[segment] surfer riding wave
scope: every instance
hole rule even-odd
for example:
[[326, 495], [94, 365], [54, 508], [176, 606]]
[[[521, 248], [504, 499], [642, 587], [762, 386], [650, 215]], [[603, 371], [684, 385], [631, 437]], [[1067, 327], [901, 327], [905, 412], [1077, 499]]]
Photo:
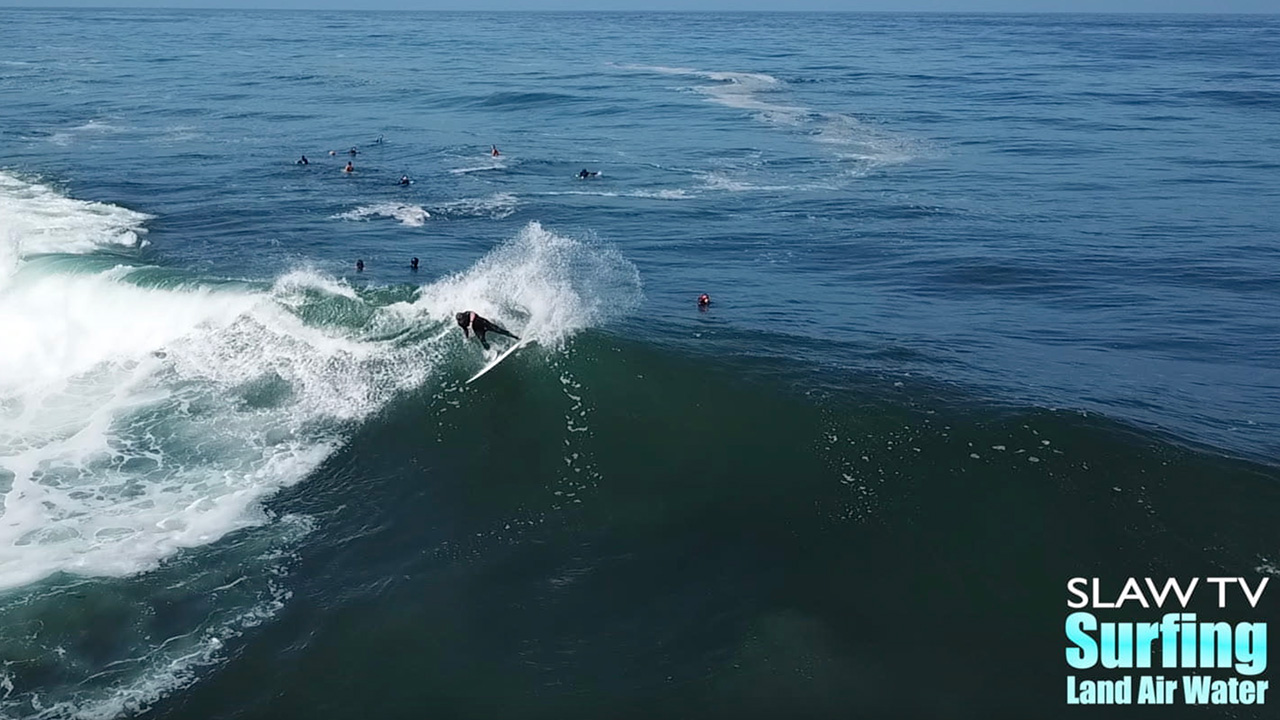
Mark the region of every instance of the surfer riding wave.
[[519, 338], [500, 326], [472, 311], [465, 311], [456, 313], [455, 317], [458, 324], [463, 330], [465, 337], [469, 338], [469, 330], [473, 331], [485, 350], [491, 349], [485, 337], [489, 331], [520, 341]]

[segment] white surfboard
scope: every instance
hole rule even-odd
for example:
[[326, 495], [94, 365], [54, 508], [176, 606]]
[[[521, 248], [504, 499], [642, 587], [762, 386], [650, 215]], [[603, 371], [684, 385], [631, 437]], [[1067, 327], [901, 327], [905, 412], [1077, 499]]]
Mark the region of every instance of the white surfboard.
[[487, 364], [466, 382], [469, 384], [473, 382], [490, 371], [517, 350], [533, 342], [533, 339], [525, 339], [517, 342], [494, 359]]

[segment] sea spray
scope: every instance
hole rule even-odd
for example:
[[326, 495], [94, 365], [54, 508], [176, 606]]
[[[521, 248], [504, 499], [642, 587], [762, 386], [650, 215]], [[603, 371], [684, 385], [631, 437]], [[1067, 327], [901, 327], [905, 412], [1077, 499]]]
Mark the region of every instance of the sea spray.
[[642, 287], [638, 269], [615, 247], [592, 238], [578, 239], [555, 233], [532, 221], [513, 239], [497, 247], [467, 270], [424, 287], [413, 305], [416, 311], [449, 322], [456, 311], [471, 310], [509, 326], [512, 330], [545, 346], [555, 346], [582, 329], [599, 325], [632, 311], [642, 298]]

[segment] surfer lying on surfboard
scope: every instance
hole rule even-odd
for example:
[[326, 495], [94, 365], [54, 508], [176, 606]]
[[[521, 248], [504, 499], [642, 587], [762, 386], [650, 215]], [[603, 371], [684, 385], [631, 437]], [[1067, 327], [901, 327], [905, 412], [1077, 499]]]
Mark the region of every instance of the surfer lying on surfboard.
[[474, 331], [477, 338], [487, 351], [490, 347], [485, 338], [486, 333], [491, 331], [497, 334], [509, 337], [518, 341], [519, 338], [500, 326], [480, 316], [472, 311], [464, 311], [456, 314], [456, 321], [463, 330], [464, 336], [469, 338], [468, 330]]

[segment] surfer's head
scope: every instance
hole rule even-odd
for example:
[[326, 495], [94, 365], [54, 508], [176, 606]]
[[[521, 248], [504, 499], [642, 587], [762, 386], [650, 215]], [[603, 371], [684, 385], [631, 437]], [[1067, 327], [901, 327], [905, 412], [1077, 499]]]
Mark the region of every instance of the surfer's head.
[[698, 298], [698, 306], [705, 306], [709, 305], [711, 301], [709, 295], [703, 292]]
[[468, 320], [469, 312], [467, 311], [456, 313], [455, 318], [459, 325], [465, 327], [468, 325]]

